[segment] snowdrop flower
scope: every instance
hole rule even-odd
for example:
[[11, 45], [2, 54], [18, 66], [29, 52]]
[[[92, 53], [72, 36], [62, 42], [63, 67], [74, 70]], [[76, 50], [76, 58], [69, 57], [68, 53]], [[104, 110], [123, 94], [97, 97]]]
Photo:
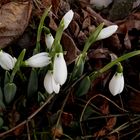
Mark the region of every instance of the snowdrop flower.
[[108, 5], [112, 3], [113, 0], [90, 0], [90, 4], [95, 6], [96, 8], [100, 8], [98, 9], [105, 7], [103, 8], [108, 7]]
[[25, 65], [28, 66], [36, 68], [38, 68], [41, 67], [39, 68], [46, 66], [50, 63], [51, 58], [50, 58], [48, 53], [44, 52], [43, 52], [36, 54], [31, 57], [25, 61]]
[[64, 31], [66, 29], [72, 20], [74, 15], [74, 12], [71, 10], [70, 10], [63, 16], [62, 20], [64, 20]]
[[114, 96], [121, 93], [123, 91], [124, 85], [124, 79], [122, 71], [121, 73], [116, 72], [110, 81], [109, 85], [109, 89], [112, 95]]
[[17, 61], [15, 57], [13, 57], [9, 54], [1, 50], [0, 53], [0, 65], [3, 69], [8, 70], [12, 70], [14, 68], [16, 61]]
[[117, 31], [118, 27], [117, 25], [112, 25], [107, 27], [106, 27], [102, 29], [98, 36], [96, 40], [100, 40], [105, 39], [111, 36]]
[[61, 85], [63, 85], [65, 82], [67, 78], [67, 68], [66, 63], [64, 59], [63, 53], [57, 53], [55, 54], [54, 63], [53, 69], [54, 73], [54, 78], [57, 83]]
[[51, 33], [47, 34], [45, 36], [45, 42], [48, 49], [50, 50], [54, 41], [54, 39]]
[[47, 92], [50, 94], [54, 92], [57, 93], [59, 93], [60, 89], [60, 85], [55, 82], [52, 71], [48, 71], [44, 79], [44, 86]]

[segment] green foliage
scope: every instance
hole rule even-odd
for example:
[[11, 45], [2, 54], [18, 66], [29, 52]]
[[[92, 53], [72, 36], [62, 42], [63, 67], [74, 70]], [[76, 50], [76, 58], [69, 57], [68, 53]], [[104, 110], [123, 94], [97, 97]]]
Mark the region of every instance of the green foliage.
[[27, 92], [27, 96], [28, 98], [32, 97], [36, 92], [37, 95], [38, 85], [38, 77], [37, 70], [36, 69], [32, 69], [31, 73], [30, 74], [28, 86]]
[[4, 92], [5, 102], [8, 104], [10, 104], [13, 99], [14, 99], [16, 92], [17, 88], [15, 84], [13, 83], [7, 83], [4, 87]]
[[88, 91], [90, 87], [91, 83], [89, 76], [86, 76], [80, 83], [80, 84], [76, 92], [76, 95], [79, 97], [85, 95]]

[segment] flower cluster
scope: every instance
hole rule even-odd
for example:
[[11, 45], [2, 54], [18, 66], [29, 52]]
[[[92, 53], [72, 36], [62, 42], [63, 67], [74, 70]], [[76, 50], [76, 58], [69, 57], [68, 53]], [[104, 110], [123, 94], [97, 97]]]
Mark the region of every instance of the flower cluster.
[[[51, 56], [51, 53], [43, 52], [35, 55], [25, 61], [25, 65], [28, 66], [36, 68], [41, 67], [42, 67], [46, 66], [50, 64], [52, 68], [49, 69], [44, 79], [44, 86], [46, 90], [49, 94], [50, 94], [54, 93], [52, 92], [59, 93], [60, 89], [60, 85], [61, 86], [66, 82], [67, 76], [67, 67], [66, 62], [65, 62], [62, 48], [56, 51], [55, 50], [55, 48], [53, 48], [54, 50], [53, 50], [55, 54]], [[64, 25], [63, 30], [65, 30], [68, 26], [70, 23], [72, 19], [74, 14], [72, 10], [71, 10], [67, 12], [62, 19]], [[49, 52], [51, 52], [53, 43], [55, 39], [53, 37], [51, 33], [47, 33], [49, 34], [45, 35], [45, 41], [46, 45], [49, 50]]]
[[[67, 71], [67, 66], [64, 58], [62, 46], [61, 46], [59, 41], [60, 41], [62, 33], [69, 25], [73, 18], [74, 14], [75, 13], [71, 10], [69, 10], [63, 17], [60, 23], [60, 25], [61, 25], [59, 29], [61, 29], [59, 34], [56, 35], [60, 36], [58, 38], [56, 37], [54, 38], [51, 33], [46, 34], [45, 37], [45, 41], [48, 51], [49, 52], [41, 52], [36, 54], [32, 56], [28, 59], [24, 61], [24, 65], [28, 67], [37, 68], [41, 68], [49, 65], [49, 69], [46, 74], [44, 80], [44, 86], [46, 91], [50, 94], [54, 93], [52, 92], [59, 93], [60, 89], [60, 88], [66, 81], [68, 72]], [[124, 86], [124, 82], [123, 73], [121, 72], [116, 72], [109, 84], [109, 89], [110, 91], [114, 96], [122, 92]], [[16, 62], [18, 63], [16, 58], [1, 50], [0, 53], [0, 65], [3, 69], [8, 70], [12, 70], [15, 66]], [[109, 37], [113, 34], [115, 33], [118, 28], [118, 26], [116, 25], [112, 25], [101, 29], [101, 30], [97, 38], [96, 37], [96, 41], [104, 39]]]

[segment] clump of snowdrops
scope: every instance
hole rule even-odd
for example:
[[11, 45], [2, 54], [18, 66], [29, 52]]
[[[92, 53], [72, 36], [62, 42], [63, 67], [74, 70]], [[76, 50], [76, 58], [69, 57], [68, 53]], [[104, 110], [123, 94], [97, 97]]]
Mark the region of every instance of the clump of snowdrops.
[[[65, 84], [71, 84], [82, 76], [85, 67], [84, 66], [87, 57], [87, 53], [91, 45], [97, 41], [108, 38], [112, 35], [117, 31], [118, 27], [117, 25], [113, 25], [103, 28], [104, 24], [101, 24], [94, 30], [86, 41], [83, 49], [75, 61], [75, 64], [71, 73], [69, 73], [66, 62], [64, 58], [64, 53], [63, 48], [60, 42], [63, 33], [65, 29], [67, 29], [72, 20], [73, 20], [74, 12], [71, 10], [66, 13], [61, 20], [54, 38], [48, 27], [44, 27], [44, 21], [47, 16], [50, 9], [45, 11], [43, 15], [38, 28], [37, 37], [37, 42], [32, 56], [25, 61], [24, 58], [26, 51], [25, 49], [21, 52], [18, 58], [16, 58], [7, 53], [2, 50], [0, 52], [0, 64], [1, 68], [5, 70], [5, 78], [4, 87], [1, 87], [0, 94], [0, 107], [5, 109], [5, 104], [10, 104], [14, 100], [16, 93], [18, 87], [17, 87], [15, 83], [14, 78], [17, 72], [20, 71], [20, 67], [26, 67], [24, 68], [32, 67], [30, 78], [29, 76], [29, 80], [28, 91], [30, 96], [34, 93], [37, 93], [37, 69], [48, 68], [42, 84], [47, 95], [53, 94], [57, 94], [61, 92], [61, 87]], [[90, 87], [92, 79], [94, 80], [103, 73], [108, 70], [115, 65], [117, 66], [117, 69], [109, 83], [109, 87], [110, 93], [114, 96], [121, 93], [124, 87], [123, 66], [121, 65], [121, 61], [140, 54], [140, 50], [131, 52], [120, 57], [114, 59], [109, 63], [98, 71], [94, 71], [90, 74], [85, 76], [81, 81], [77, 93], [83, 95], [87, 93]], [[40, 41], [41, 35], [43, 28], [45, 31], [45, 35], [46, 51], [42, 52], [40, 50]]]

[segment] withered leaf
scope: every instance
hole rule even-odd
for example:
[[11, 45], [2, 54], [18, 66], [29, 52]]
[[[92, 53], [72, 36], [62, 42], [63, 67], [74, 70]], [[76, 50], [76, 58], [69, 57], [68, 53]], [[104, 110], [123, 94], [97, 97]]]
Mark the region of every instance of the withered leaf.
[[112, 130], [116, 123], [116, 117], [114, 117], [110, 118], [107, 122], [106, 129], [108, 130]]
[[32, 9], [32, 6], [30, 2], [17, 2], [19, 3], [14, 2], [10, 2], [2, 6], [0, 10], [0, 48], [4, 48], [5, 47], [20, 36], [24, 31], [28, 24], [30, 17]]
[[67, 64], [70, 64], [71, 63], [77, 58], [79, 51], [76, 45], [73, 40], [68, 34], [64, 33], [63, 34], [62, 39], [62, 43], [64, 50], [68, 53], [66, 53], [65, 57]]

